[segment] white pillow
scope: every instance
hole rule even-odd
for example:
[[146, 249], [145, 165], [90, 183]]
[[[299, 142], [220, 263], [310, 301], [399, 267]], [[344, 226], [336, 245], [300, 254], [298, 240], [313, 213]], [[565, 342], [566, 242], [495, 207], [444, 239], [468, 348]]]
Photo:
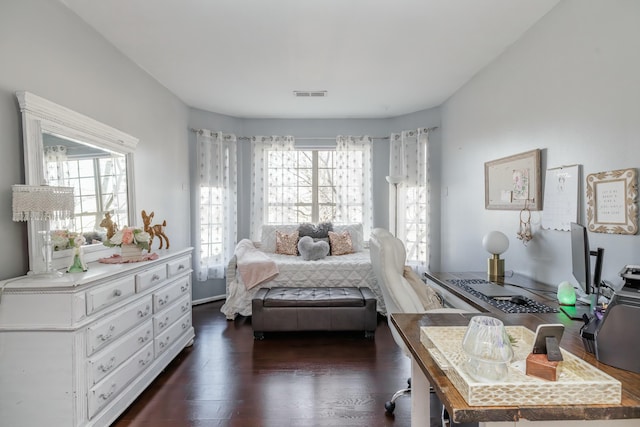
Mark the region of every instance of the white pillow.
[[276, 230], [282, 233], [286, 234], [290, 234], [298, 229], [299, 224], [289, 224], [285, 225], [262, 225], [261, 230], [261, 242], [260, 249], [265, 252], [275, 253], [276, 247]]
[[338, 225], [334, 224], [333, 231], [337, 233], [341, 233], [345, 231], [348, 231], [351, 237], [353, 248], [355, 252], [359, 252], [364, 250], [364, 245], [363, 228], [361, 222], [356, 224]]

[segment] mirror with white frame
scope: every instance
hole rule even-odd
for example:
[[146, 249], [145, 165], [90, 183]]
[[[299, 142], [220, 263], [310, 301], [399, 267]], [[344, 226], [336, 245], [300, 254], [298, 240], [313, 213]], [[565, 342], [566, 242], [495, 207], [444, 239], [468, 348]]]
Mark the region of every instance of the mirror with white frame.
[[[94, 261], [111, 253], [114, 249], [101, 245], [106, 231], [100, 224], [106, 212], [110, 213], [114, 222], [121, 226], [136, 224], [133, 165], [134, 153], [138, 139], [95, 120], [28, 92], [16, 92], [22, 114], [25, 170], [25, 185], [44, 185], [74, 187], [74, 218], [63, 223], [51, 221], [49, 228], [53, 234], [70, 232], [82, 234], [88, 243], [83, 247], [86, 261]], [[43, 271], [45, 262], [43, 255], [44, 243], [39, 233], [47, 228], [39, 221], [29, 221], [28, 229], [30, 271]], [[58, 245], [53, 255], [52, 265], [55, 270], [67, 267], [73, 251], [62, 245]]]

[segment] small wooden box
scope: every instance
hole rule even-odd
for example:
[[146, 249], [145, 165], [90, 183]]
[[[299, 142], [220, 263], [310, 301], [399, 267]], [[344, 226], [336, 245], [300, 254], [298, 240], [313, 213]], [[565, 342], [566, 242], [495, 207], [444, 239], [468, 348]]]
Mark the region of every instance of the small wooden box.
[[530, 353], [526, 359], [526, 375], [532, 376], [551, 381], [557, 381], [561, 372], [562, 362], [554, 361], [549, 361], [546, 354], [536, 354]]

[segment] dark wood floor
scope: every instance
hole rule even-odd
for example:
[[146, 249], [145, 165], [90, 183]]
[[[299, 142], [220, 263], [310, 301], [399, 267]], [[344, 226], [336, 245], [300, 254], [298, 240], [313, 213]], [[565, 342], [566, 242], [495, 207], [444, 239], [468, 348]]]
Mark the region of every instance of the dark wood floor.
[[405, 386], [410, 373], [410, 363], [394, 342], [384, 318], [380, 319], [374, 340], [367, 340], [359, 333], [284, 333], [267, 335], [265, 341], [254, 341], [250, 318], [240, 317], [234, 321], [227, 321], [220, 311], [221, 301], [193, 307], [193, 316], [196, 338], [193, 346], [184, 350], [115, 423], [115, 427], [134, 426], [164, 427], [171, 426], [296, 426], [387, 426], [404, 427], [410, 425], [410, 398], [398, 399], [394, 417], [385, 416], [384, 404], [395, 391]]

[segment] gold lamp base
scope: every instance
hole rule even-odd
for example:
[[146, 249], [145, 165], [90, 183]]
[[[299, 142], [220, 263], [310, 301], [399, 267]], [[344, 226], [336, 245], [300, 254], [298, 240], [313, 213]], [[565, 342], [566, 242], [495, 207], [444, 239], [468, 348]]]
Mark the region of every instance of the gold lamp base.
[[498, 254], [494, 254], [492, 257], [488, 259], [488, 275], [490, 279], [496, 279], [504, 277], [504, 259], [500, 259]]

